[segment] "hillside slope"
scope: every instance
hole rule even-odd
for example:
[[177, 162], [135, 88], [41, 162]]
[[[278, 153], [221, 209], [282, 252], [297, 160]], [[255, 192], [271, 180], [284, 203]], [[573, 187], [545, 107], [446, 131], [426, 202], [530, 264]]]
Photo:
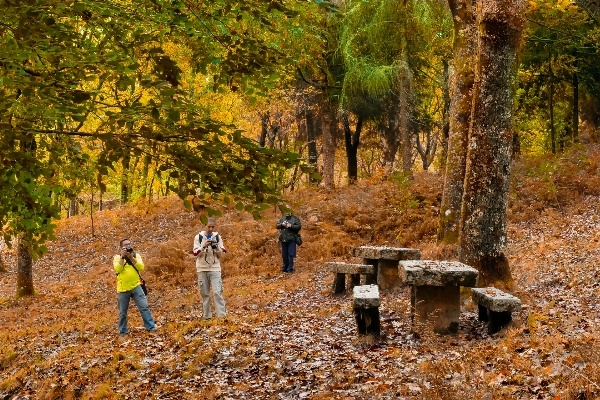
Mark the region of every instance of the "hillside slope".
[[[14, 300], [14, 253], [3, 251], [8, 270], [0, 275], [0, 398], [64, 399], [71, 398], [285, 398], [337, 399], [348, 398], [591, 398], [600, 395], [599, 309], [600, 237], [597, 188], [588, 183], [597, 178], [597, 150], [587, 149], [585, 162], [576, 168], [558, 168], [550, 180], [556, 189], [549, 195], [539, 196], [552, 189], [540, 159], [534, 166], [524, 162], [515, 166], [511, 211], [509, 254], [516, 286], [515, 293], [525, 304], [509, 328], [490, 338], [477, 318], [473, 303], [464, 296], [459, 335], [451, 337], [429, 336], [417, 338], [410, 334], [410, 298], [406, 288], [382, 295], [383, 324], [381, 340], [358, 340], [349, 298], [330, 296], [331, 277], [322, 269], [324, 260], [353, 260], [347, 255], [350, 246], [368, 244], [420, 247], [424, 258], [452, 258], [456, 248], [436, 248], [435, 234], [442, 181], [436, 174], [417, 173], [413, 183], [375, 179], [328, 193], [307, 189], [290, 196], [304, 227], [296, 274], [281, 276], [276, 224], [279, 212], [265, 211], [266, 220], [254, 221], [247, 215], [229, 209], [216, 225], [229, 250], [224, 265], [225, 296], [230, 317], [225, 321], [202, 321], [193, 257], [189, 255], [193, 238], [201, 228], [197, 215], [184, 209], [177, 198], [168, 198], [151, 205], [142, 203], [94, 214], [95, 235], [91, 236], [90, 219], [83, 216], [61, 221], [57, 240], [49, 245], [49, 254], [35, 263], [36, 297]], [[131, 340], [118, 343], [115, 280], [110, 261], [122, 237], [129, 237], [146, 262], [150, 306], [160, 329], [157, 335], [146, 336], [137, 309], [130, 309]], [[556, 161], [575, 165], [580, 156]], [[581, 174], [579, 184], [567, 174]]]

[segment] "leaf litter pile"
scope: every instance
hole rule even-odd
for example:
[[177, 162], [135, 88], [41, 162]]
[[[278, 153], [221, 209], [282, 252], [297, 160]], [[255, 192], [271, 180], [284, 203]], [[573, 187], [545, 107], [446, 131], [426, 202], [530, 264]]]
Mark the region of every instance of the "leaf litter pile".
[[[225, 294], [229, 316], [224, 320], [203, 321], [191, 248], [193, 237], [201, 228], [196, 215], [183, 209], [176, 198], [100, 212], [95, 215], [96, 233], [91, 237], [89, 219], [83, 216], [62, 221], [57, 240], [49, 245], [50, 253], [34, 264], [35, 297], [14, 299], [16, 254], [6, 248], [1, 252], [8, 271], [0, 274], [0, 399], [148, 398], [231, 399], [394, 399], [398, 398], [493, 399], [590, 399], [600, 396], [598, 328], [600, 320], [600, 226], [597, 197], [587, 196], [576, 207], [545, 210], [538, 219], [510, 223], [509, 255], [514, 279], [514, 294], [523, 301], [523, 311], [513, 314], [513, 323], [497, 334], [489, 336], [468, 293], [463, 294], [459, 333], [454, 336], [423, 335], [418, 337], [411, 333], [410, 298], [408, 287], [382, 293], [382, 338], [358, 337], [349, 295], [337, 297], [331, 295], [332, 276], [322, 267], [325, 261], [361, 262], [346, 255], [350, 246], [371, 244], [422, 248], [424, 259], [440, 258], [431, 228], [421, 228], [436, 218], [435, 193], [420, 200], [423, 206], [411, 211], [397, 204], [398, 221], [390, 222], [390, 201], [395, 189], [387, 182], [374, 188], [360, 185], [328, 194], [310, 192], [298, 195], [297, 211], [303, 222], [304, 245], [300, 248], [296, 274], [281, 275], [275, 222], [280, 214], [267, 211], [265, 221], [255, 221], [231, 209], [216, 223], [229, 251], [223, 263]], [[129, 311], [130, 339], [118, 341], [115, 280], [110, 261], [122, 236], [129, 236], [148, 266], [142, 274], [149, 285], [149, 305], [158, 325], [157, 334], [146, 334], [134, 304]], [[422, 216], [413, 228], [424, 232], [419, 242], [394, 241], [409, 214]], [[394, 235], [382, 236], [386, 228]]]

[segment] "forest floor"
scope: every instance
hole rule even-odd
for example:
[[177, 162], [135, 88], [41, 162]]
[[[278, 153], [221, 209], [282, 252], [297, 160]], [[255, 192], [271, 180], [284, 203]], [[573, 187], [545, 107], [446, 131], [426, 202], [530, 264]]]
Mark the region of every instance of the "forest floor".
[[[347, 256], [350, 246], [370, 244], [421, 248], [424, 259], [455, 259], [457, 249], [437, 247], [434, 240], [443, 178], [431, 173], [416, 173], [413, 181], [374, 178], [351, 187], [343, 187], [327, 193], [308, 188], [289, 196], [303, 223], [303, 240], [294, 274], [280, 275], [280, 258], [275, 223], [281, 214], [269, 210], [259, 222], [229, 208], [216, 224], [228, 250], [222, 269], [229, 317], [225, 320], [203, 321], [191, 248], [193, 238], [202, 228], [197, 214], [184, 210], [179, 199], [170, 197], [151, 204], [139, 203], [94, 214], [94, 236], [89, 215], [60, 221], [57, 239], [49, 244], [49, 253], [34, 264], [35, 296], [15, 299], [15, 253], [8, 249], [0, 250], [8, 270], [0, 274], [0, 399], [116, 398], [131, 399], [386, 399], [409, 398], [446, 399], [588, 399], [600, 397], [600, 233], [598, 180], [599, 150], [590, 146], [569, 157], [520, 161], [514, 168], [511, 196], [508, 252], [514, 280], [514, 294], [523, 300], [523, 310], [513, 314], [513, 323], [495, 335], [488, 335], [467, 292], [463, 295], [459, 334], [452, 336], [425, 335], [415, 338], [410, 329], [410, 298], [407, 287], [382, 294], [382, 337], [358, 339], [349, 296], [331, 296], [332, 276], [324, 271], [323, 262], [333, 260], [357, 261]], [[117, 328], [116, 285], [111, 260], [122, 237], [129, 237], [145, 259], [150, 307], [159, 327], [155, 335], [146, 334], [135, 305], [129, 311], [130, 339], [119, 342]]]

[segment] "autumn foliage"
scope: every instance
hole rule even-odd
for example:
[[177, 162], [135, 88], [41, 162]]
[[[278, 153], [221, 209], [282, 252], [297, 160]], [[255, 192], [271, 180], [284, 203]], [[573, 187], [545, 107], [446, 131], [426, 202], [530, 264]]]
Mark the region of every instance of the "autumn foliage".
[[[296, 275], [282, 276], [275, 223], [280, 214], [274, 210], [264, 211], [262, 221], [223, 205], [224, 216], [216, 223], [227, 249], [223, 272], [229, 319], [203, 322], [193, 259], [190, 253], [193, 237], [201, 228], [198, 215], [185, 209], [177, 197], [169, 197], [148, 205], [145, 201], [95, 214], [95, 236], [91, 235], [89, 217], [82, 216], [60, 221], [57, 239], [49, 244], [49, 253], [33, 265], [37, 296], [14, 299], [14, 252], [1, 250], [6, 271], [0, 274], [0, 394], [5, 398], [67, 399], [168, 398], [299, 398], [322, 399], [362, 398], [491, 399], [515, 398], [592, 399], [600, 394], [598, 290], [600, 225], [598, 218], [598, 174], [600, 147], [588, 144], [558, 157], [519, 158], [513, 166], [508, 247], [516, 294], [525, 304], [510, 326], [491, 338], [478, 320], [476, 307], [465, 292], [458, 336], [411, 335], [409, 297], [406, 287], [382, 296], [382, 339], [357, 339], [349, 297], [334, 298], [330, 293], [331, 277], [323, 269], [323, 261], [348, 260], [350, 246], [368, 244], [418, 247], [426, 258], [455, 258], [455, 250], [435, 245], [442, 181], [437, 173], [416, 173], [413, 181], [381, 175], [326, 193], [310, 188], [291, 194], [292, 205], [302, 219], [304, 244], [300, 249]], [[110, 262], [120, 238], [129, 236], [146, 261], [150, 305], [159, 326], [158, 335], [146, 335], [136, 308], [130, 310], [131, 340], [118, 343], [115, 281]]]

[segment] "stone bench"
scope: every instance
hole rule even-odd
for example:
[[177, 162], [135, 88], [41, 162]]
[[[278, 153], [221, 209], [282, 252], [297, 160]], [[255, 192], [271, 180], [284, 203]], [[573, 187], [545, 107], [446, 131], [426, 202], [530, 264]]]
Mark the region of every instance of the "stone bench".
[[498, 332], [505, 326], [512, 321], [511, 312], [515, 312], [521, 310], [521, 303], [520, 299], [499, 289], [492, 287], [484, 288], [472, 288], [472, 299], [478, 305], [479, 313], [479, 321], [488, 321], [488, 333], [493, 334]]
[[350, 290], [354, 287], [360, 285], [360, 275], [365, 275], [365, 284], [369, 284], [374, 283], [374, 268], [372, 265], [356, 264], [348, 264], [344, 262], [328, 262], [324, 264], [330, 272], [334, 273], [333, 290], [333, 294], [344, 294], [346, 290], [346, 275], [350, 275], [349, 285], [348, 290]]
[[402, 282], [399, 276], [398, 264], [400, 260], [417, 260], [421, 258], [421, 252], [419, 249], [405, 248], [396, 248], [384, 246], [361, 246], [351, 248], [351, 254], [355, 257], [359, 257], [363, 258], [363, 264], [372, 265], [375, 267], [374, 277], [376, 277], [376, 281], [366, 283], [371, 284], [377, 283], [381, 291], [402, 285]]
[[460, 313], [460, 286], [473, 287], [477, 286], [478, 271], [473, 268], [459, 262], [428, 260], [409, 260], [400, 262], [401, 269], [400, 273], [401, 278], [406, 284], [411, 286], [411, 305], [413, 312], [413, 330], [418, 325], [424, 326], [428, 323], [432, 323], [434, 332], [439, 333], [457, 333]]
[[364, 285], [362, 286], [355, 286], [353, 289], [353, 309], [357, 325], [359, 335], [365, 335], [369, 334], [374, 335], [380, 335], [380, 317], [379, 313], [380, 299], [378, 285]]

